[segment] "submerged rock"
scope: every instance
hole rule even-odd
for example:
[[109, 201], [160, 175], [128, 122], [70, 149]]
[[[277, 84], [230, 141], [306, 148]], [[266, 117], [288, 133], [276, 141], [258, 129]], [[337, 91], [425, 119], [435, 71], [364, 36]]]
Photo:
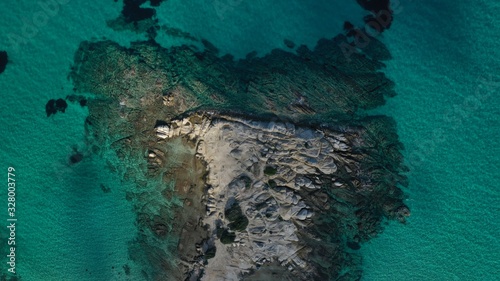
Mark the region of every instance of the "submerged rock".
[[0, 73], [4, 72], [6, 68], [6, 66], [8, 62], [8, 56], [6, 51], [0, 51]]
[[116, 19], [108, 20], [107, 25], [111, 28], [118, 31], [130, 30], [137, 33], [144, 33], [148, 38], [148, 39], [153, 41], [157, 35], [160, 28], [158, 21], [155, 16], [157, 12], [156, 9], [164, 0], [151, 0], [149, 1], [152, 8], [148, 7], [144, 7], [148, 1], [146, 0], [123, 0], [123, 7], [120, 15]]
[[82, 95], [68, 95], [67, 97], [66, 95], [66, 100], [67, 100], [74, 103], [78, 103], [83, 107], [87, 105], [87, 101], [88, 101], [86, 97]]
[[84, 157], [82, 153], [78, 152], [75, 152], [74, 154], [70, 156], [69, 161], [70, 159], [70, 164], [75, 164], [83, 160]]
[[140, 6], [145, 2], [147, 1], [144, 0], [124, 0], [123, 2], [124, 4], [122, 12], [122, 14], [127, 22], [135, 22], [151, 18], [152, 17], [156, 14], [156, 10], [151, 8], [141, 8]]
[[353, 250], [357, 250], [361, 249], [361, 245], [360, 247], [359, 243], [353, 242], [347, 242], [347, 246], [351, 249]]
[[57, 114], [55, 113], [60, 112], [64, 113], [67, 107], [67, 102], [63, 99], [60, 98], [56, 100], [52, 99], [48, 101], [45, 107], [46, 111], [47, 117], [51, 116], [53, 114]]
[[100, 186], [101, 190], [105, 193], [109, 193], [111, 192], [111, 188], [107, 187], [103, 184], [100, 184]]
[[294, 42], [288, 39], [284, 39], [284, 42], [285, 46], [291, 49], [295, 48], [295, 46], [296, 46]]

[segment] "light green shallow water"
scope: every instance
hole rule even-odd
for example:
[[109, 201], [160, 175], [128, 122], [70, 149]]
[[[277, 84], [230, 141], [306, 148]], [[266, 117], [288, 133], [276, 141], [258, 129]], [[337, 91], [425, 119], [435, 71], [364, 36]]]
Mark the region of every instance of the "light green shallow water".
[[[396, 82], [398, 95], [378, 111], [395, 117], [411, 171], [408, 205], [412, 208], [412, 216], [406, 226], [391, 222], [381, 236], [363, 247], [366, 280], [498, 280], [500, 264], [499, 176], [500, 87], [499, 44], [496, 39], [500, 12], [498, 4], [486, 2], [445, 1], [438, 6], [427, 1], [419, 3], [402, 3], [403, 10], [383, 38], [395, 58], [387, 64], [387, 74]], [[65, 79], [80, 41], [104, 36], [125, 45], [136, 37], [129, 33], [116, 33], [105, 26], [105, 19], [115, 18], [121, 6], [111, 1], [93, 8], [88, 2], [69, 1], [19, 50], [13, 50], [6, 41], [0, 41], [0, 49], [7, 49], [11, 62], [0, 76], [0, 91], [3, 96], [0, 132], [2, 169], [12, 165], [16, 168], [18, 180], [18, 271], [24, 280], [125, 280], [122, 266], [128, 262], [127, 243], [133, 238], [136, 230], [130, 204], [124, 199], [126, 188], [117, 177], [106, 170], [103, 160], [96, 157], [87, 158], [76, 166], [67, 166], [67, 159], [75, 145], [85, 150], [83, 124], [87, 110], [71, 103], [66, 112], [47, 119], [43, 108], [48, 99], [63, 97], [71, 93], [72, 84]], [[336, 35], [344, 19], [359, 19], [360, 8], [353, 2], [346, 6], [325, 1], [303, 3], [298, 1], [255, 2], [251, 5], [236, 1], [220, 1], [227, 4], [223, 12], [214, 5], [201, 5], [201, 1], [180, 2], [172, 0], [163, 4], [161, 23], [187, 31], [195, 36], [207, 38], [222, 50], [240, 57], [253, 50], [263, 53], [274, 47], [283, 47], [284, 38], [313, 46], [318, 37]], [[1, 11], [14, 9], [3, 18], [10, 24], [0, 26], [0, 34], [20, 34], [24, 21], [30, 21], [40, 9], [35, 5], [5, 2], [0, 3]], [[158, 38], [165, 46], [179, 41], [161, 34]], [[111, 193], [102, 193], [100, 183], [112, 189]], [[141, 280], [140, 273], [133, 271], [131, 280]], [[0, 198], [5, 198], [6, 188], [0, 188]], [[488, 85], [480, 81], [482, 77], [493, 81]], [[6, 214], [1, 210], [0, 222], [6, 219]]]

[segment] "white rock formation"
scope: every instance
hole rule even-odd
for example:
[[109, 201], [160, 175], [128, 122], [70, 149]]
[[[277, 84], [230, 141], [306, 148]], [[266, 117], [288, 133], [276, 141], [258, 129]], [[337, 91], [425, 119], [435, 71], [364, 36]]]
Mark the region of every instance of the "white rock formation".
[[206, 195], [207, 214], [203, 221], [214, 231], [221, 221], [226, 228], [228, 223], [223, 215], [229, 201], [237, 200], [249, 223], [245, 231], [236, 231], [235, 243], [224, 245], [214, 236], [217, 251], [215, 257], [208, 260], [203, 280], [239, 280], [238, 277], [259, 265], [269, 262], [277, 262], [293, 271], [307, 268], [309, 262], [300, 257], [299, 252], [304, 248], [296, 234], [298, 227], [308, 223], [315, 215], [312, 210], [298, 193], [302, 189], [310, 191], [322, 188], [305, 175], [335, 173], [337, 169], [336, 163], [342, 158], [334, 152], [348, 150], [349, 146], [344, 135], [327, 131], [297, 127], [289, 123], [249, 121], [232, 117], [215, 117], [194, 115], [180, 120], [174, 120], [171, 124], [156, 128], [158, 138], [162, 140], [184, 137], [196, 142], [197, 156], [205, 160], [209, 173], [206, 183], [210, 186]]

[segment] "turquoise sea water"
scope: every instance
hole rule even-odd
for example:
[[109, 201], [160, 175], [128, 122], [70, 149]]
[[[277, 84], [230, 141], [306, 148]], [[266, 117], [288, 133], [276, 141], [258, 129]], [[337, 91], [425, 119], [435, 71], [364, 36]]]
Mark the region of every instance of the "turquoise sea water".
[[391, 100], [381, 111], [394, 117], [398, 123], [398, 132], [406, 148], [405, 155], [410, 171], [409, 176], [410, 184], [408, 204], [413, 213], [406, 226], [391, 224], [379, 238], [373, 240], [364, 247], [365, 280], [500, 280], [500, 223], [499, 216], [500, 152], [498, 139], [500, 135], [500, 44], [498, 40], [500, 21], [500, 5], [492, 1], [455, 1], [438, 4], [431, 1], [419, 4], [414, 1], [406, 5], [391, 30], [384, 35], [386, 43], [395, 59], [388, 63], [387, 74], [396, 84], [397, 97]]
[[[500, 44], [496, 38], [500, 32], [500, 6], [491, 1], [443, 1], [439, 4], [427, 1], [404, 1], [392, 27], [381, 38], [395, 57], [387, 63], [386, 73], [395, 82], [398, 95], [377, 112], [395, 117], [410, 171], [409, 204], [412, 214], [407, 225], [390, 223], [383, 234], [363, 247], [365, 280], [499, 280], [500, 256], [499, 158], [500, 104]], [[24, 280], [142, 280], [128, 259], [127, 244], [136, 234], [131, 204], [125, 200], [125, 193], [130, 187], [108, 170], [104, 160], [91, 155], [85, 145], [83, 125], [87, 109], [70, 103], [66, 113], [47, 118], [43, 107], [50, 98], [62, 98], [71, 93], [72, 86], [66, 77], [80, 41], [104, 36], [127, 46], [129, 41], [144, 38], [128, 32], [115, 32], [106, 26], [105, 21], [116, 17], [121, 9], [120, 3], [95, 1], [66, 1], [47, 21], [36, 17], [41, 9], [34, 1], [2, 1], [0, 10], [5, 11], [0, 28], [0, 49], [8, 51], [11, 62], [0, 76], [0, 91], [3, 98], [0, 130], [2, 170], [14, 165], [17, 179], [17, 209], [18, 273]], [[308, 2], [293, 0], [243, 2], [234, 0], [192, 1], [169, 0], [159, 8], [160, 23], [189, 32], [194, 36], [208, 39], [224, 52], [240, 57], [256, 49], [260, 55], [276, 47], [284, 47], [283, 38], [311, 46], [321, 37], [331, 37], [340, 32], [344, 19], [360, 23], [362, 11], [354, 1], [347, 2], [321, 0]], [[25, 43], [16, 48], [5, 37], [10, 34], [23, 36], [23, 28], [35, 26]], [[87, 156], [81, 163], [70, 167], [67, 161], [75, 146]], [[182, 43], [179, 39], [160, 34], [159, 42], [165, 45]], [[5, 202], [5, 211], [0, 209], [0, 222], [6, 219], [6, 187], [0, 189], [0, 199]], [[126, 279], [122, 267], [126, 264], [132, 267], [132, 274]], [[112, 189], [109, 193], [102, 192], [100, 184]], [[5, 239], [7, 234], [3, 229], [0, 238]], [[2, 274], [7, 270], [2, 259]]]
[[[24, 3], [1, 1], [1, 10], [6, 12], [2, 16], [1, 35], [1, 48], [7, 50], [11, 61], [5, 72], [0, 75], [0, 90], [4, 101], [1, 106], [1, 158], [5, 181], [9, 165], [16, 169], [17, 184], [16, 207], [17, 227], [16, 231], [17, 261], [17, 274], [24, 280], [120, 280], [118, 273], [124, 275], [122, 266], [128, 262], [127, 244], [134, 236], [136, 230], [134, 226], [135, 217], [125, 197], [125, 188], [117, 177], [108, 171], [102, 160], [95, 157], [88, 157], [76, 166], [69, 166], [68, 158], [76, 147], [85, 154], [90, 155], [84, 141], [84, 121], [88, 111], [76, 104], [69, 104], [66, 113], [47, 118], [45, 112], [45, 103], [52, 98], [63, 98], [72, 92], [72, 84], [66, 78], [74, 53], [82, 39], [112, 35], [98, 18], [110, 17], [120, 9], [107, 4], [104, 8], [79, 7], [77, 0], [61, 6], [58, 12], [46, 21], [37, 21], [36, 16], [41, 9], [34, 0]], [[23, 36], [24, 25], [38, 28], [29, 32], [29, 38], [17, 48], [6, 40], [6, 36]], [[7, 217], [7, 184], [0, 191], [2, 200], [1, 219], [3, 226]], [[6, 273], [6, 259], [2, 252], [2, 274]], [[101, 183], [112, 190], [105, 194], [100, 187]], [[2, 226], [1, 237], [6, 238], [8, 234]], [[2, 249], [6, 243], [2, 238]]]

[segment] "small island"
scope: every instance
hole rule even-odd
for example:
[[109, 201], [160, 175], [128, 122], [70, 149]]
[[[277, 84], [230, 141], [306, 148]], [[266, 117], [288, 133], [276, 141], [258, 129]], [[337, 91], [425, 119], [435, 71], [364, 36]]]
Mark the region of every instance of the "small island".
[[277, 49], [262, 57], [251, 55], [237, 61], [229, 55], [220, 55], [216, 47], [204, 39], [204, 48], [192, 46], [163, 47], [152, 41], [134, 42], [129, 49], [110, 41], [83, 42], [75, 55], [75, 64], [70, 75], [76, 92], [95, 94], [85, 100], [90, 112], [86, 122], [87, 142], [93, 152], [107, 159], [111, 169], [122, 175], [123, 180], [137, 184], [126, 196], [136, 208], [138, 231], [137, 238], [129, 245], [132, 259], [142, 265], [144, 273], [153, 280], [269, 280], [278, 274], [288, 280], [358, 280], [362, 275], [360, 246], [381, 232], [384, 220], [404, 221], [411, 213], [403, 201], [405, 196], [401, 188], [406, 185], [405, 171], [394, 121], [387, 116], [368, 116], [363, 111], [384, 104], [386, 97], [394, 96], [393, 84], [380, 70], [385, 65], [376, 59], [377, 53], [386, 54], [383, 44], [373, 39], [378, 48], [369, 49], [370, 56], [360, 52], [346, 57], [338, 46], [347, 39], [344, 34], [330, 39], [321, 39], [312, 50], [303, 45], [291, 50]]

